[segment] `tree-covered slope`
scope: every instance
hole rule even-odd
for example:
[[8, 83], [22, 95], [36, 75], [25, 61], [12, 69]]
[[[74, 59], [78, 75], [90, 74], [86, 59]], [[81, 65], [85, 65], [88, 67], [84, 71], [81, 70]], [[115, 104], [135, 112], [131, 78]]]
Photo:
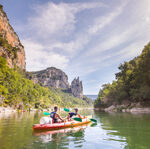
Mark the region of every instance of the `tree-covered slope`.
[[81, 99], [73, 97], [73, 96], [67, 94], [62, 93], [62, 91], [57, 92], [52, 89], [45, 87], [43, 87], [38, 84], [32, 83], [34, 82], [30, 80], [26, 78], [25, 79], [25, 75], [23, 75], [16, 69], [12, 69], [7, 66], [7, 62], [5, 58], [1, 57], [0, 58], [0, 105], [2, 106], [6, 106], [8, 105], [17, 107], [17, 105], [22, 104], [28, 108], [28, 107], [46, 108], [50, 107], [54, 105], [58, 105], [64, 107], [82, 107], [89, 106], [89, 104], [85, 101]]
[[64, 103], [64, 107], [67, 102], [67, 106], [69, 107], [73, 107], [73, 105], [79, 106], [78, 105], [80, 104], [78, 103], [85, 105], [84, 103], [86, 103], [84, 102], [88, 103], [88, 106], [93, 106], [93, 102], [94, 103], [92, 99], [88, 98], [87, 96], [83, 96], [83, 97], [82, 101], [81, 98], [76, 98], [78, 97], [73, 96], [71, 92], [68, 92], [68, 89], [64, 89], [58, 88], [60, 89], [57, 88], [49, 87], [55, 94], [60, 96]]
[[110, 105], [114, 103], [122, 103], [123, 101], [134, 102], [139, 102], [146, 103], [150, 102], [150, 43], [148, 43], [144, 48], [141, 54], [137, 57], [130, 61], [120, 65], [119, 67], [119, 71], [116, 75], [116, 80], [111, 84], [107, 84], [103, 85], [103, 87], [99, 92], [99, 94], [97, 99], [95, 102], [95, 107], [106, 106]]

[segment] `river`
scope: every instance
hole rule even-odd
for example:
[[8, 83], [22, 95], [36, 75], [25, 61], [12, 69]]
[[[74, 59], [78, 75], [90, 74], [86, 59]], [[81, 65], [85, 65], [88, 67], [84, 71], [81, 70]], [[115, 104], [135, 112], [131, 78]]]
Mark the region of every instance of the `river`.
[[113, 114], [105, 113], [101, 113], [88, 110], [84, 111], [81, 111], [82, 114], [87, 115], [92, 114], [94, 118], [98, 121], [97, 125], [91, 124], [80, 127], [51, 131], [41, 132], [43, 133], [36, 133], [32, 131], [32, 125], [39, 122], [40, 117], [43, 117], [42, 113], [32, 113], [26, 112], [24, 113], [0, 114], [0, 149], [60, 149], [74, 149], [78, 148], [89, 149], [150, 149], [150, 115], [146, 114], [140, 114], [118, 113], [111, 113]]

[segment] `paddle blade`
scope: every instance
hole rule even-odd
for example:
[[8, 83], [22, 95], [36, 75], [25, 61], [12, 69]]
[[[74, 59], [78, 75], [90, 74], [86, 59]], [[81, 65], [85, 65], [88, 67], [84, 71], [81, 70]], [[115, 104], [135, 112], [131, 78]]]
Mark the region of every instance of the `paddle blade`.
[[64, 111], [69, 112], [70, 112], [70, 110], [66, 108], [64, 108]]
[[93, 119], [90, 119], [91, 121], [97, 123], [97, 120]]
[[77, 117], [72, 119], [76, 121], [82, 122], [82, 119]]
[[94, 127], [98, 124], [97, 123], [93, 123], [89, 126]]
[[50, 115], [50, 113], [46, 112], [42, 113], [45, 115]]

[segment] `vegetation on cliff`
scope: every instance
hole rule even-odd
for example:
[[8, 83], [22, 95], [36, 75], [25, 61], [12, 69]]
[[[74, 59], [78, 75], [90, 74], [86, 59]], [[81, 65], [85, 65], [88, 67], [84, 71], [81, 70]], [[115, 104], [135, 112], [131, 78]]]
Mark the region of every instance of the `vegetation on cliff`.
[[4, 14], [5, 18], [7, 16], [5, 12], [3, 11], [3, 7], [0, 3], [0, 11]]
[[102, 88], [99, 92], [99, 94], [97, 99], [95, 102], [95, 107], [105, 107], [111, 105], [115, 103], [120, 104], [125, 101], [132, 102], [149, 103], [150, 99], [150, 43], [148, 43], [144, 48], [140, 56], [136, 57], [128, 62], [125, 62], [119, 66], [119, 70], [121, 70], [117, 73], [116, 74], [116, 80], [111, 83], [113, 84], [104, 84]]
[[[49, 87], [56, 95], [60, 96], [60, 97], [63, 101], [64, 102], [64, 106], [65, 106], [66, 102], [68, 107], [72, 107], [74, 105], [78, 105], [80, 102], [80, 104], [84, 104], [85, 106], [84, 102], [88, 103], [88, 106], [92, 106], [93, 105], [93, 101], [89, 98], [85, 96], [82, 98], [84, 99], [78, 98], [72, 95], [72, 93], [67, 90], [69, 89], [63, 89], [59, 88]], [[82, 99], [82, 103], [81, 101]]]
[[17, 59], [17, 52], [21, 50], [20, 49], [15, 47], [13, 47], [9, 44], [7, 40], [1, 36], [0, 37], [0, 47], [3, 47], [8, 54], [9, 57], [12, 57], [13, 60]]
[[9, 22], [9, 20], [6, 14], [3, 9], [3, 7], [4, 6], [0, 5], [0, 56], [6, 58], [8, 66], [11, 68], [18, 67], [25, 70], [26, 65], [25, 60], [25, 53], [24, 48], [20, 41], [18, 36], [12, 27]]
[[88, 103], [85, 101], [81, 99], [76, 98], [70, 95], [67, 97], [68, 95], [61, 92], [62, 91], [57, 92], [53, 90], [52, 89], [52, 88], [43, 87], [38, 84], [34, 84], [33, 81], [30, 80], [26, 78], [17, 71], [14, 69], [12, 69], [7, 66], [7, 62], [5, 58], [1, 57], [0, 58], [0, 94], [3, 98], [3, 102], [1, 102], [1, 106], [5, 106], [9, 105], [12, 106], [12, 105], [17, 107], [17, 105], [22, 104], [26, 107], [41, 108], [46, 108], [50, 107], [54, 105], [58, 105], [64, 107], [83, 107], [88, 106]]
[[48, 87], [50, 86], [58, 88], [69, 88], [68, 76], [60, 69], [58, 69], [54, 67], [50, 67], [44, 70], [31, 72], [29, 72], [27, 73], [27, 77], [31, 80], [32, 80], [36, 83], [38, 83], [42, 85], [42, 86], [46, 86]]

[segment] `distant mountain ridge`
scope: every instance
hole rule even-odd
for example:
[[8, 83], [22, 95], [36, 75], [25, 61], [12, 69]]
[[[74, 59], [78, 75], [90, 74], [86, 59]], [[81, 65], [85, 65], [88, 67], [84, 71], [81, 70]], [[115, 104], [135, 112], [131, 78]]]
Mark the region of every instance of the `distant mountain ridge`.
[[99, 95], [84, 95], [93, 100], [96, 100], [98, 96]]
[[60, 69], [58, 69], [54, 67], [50, 67], [44, 70], [32, 72], [28, 72], [27, 74], [28, 78], [34, 82], [34, 83], [38, 83], [43, 86], [48, 87], [53, 87], [58, 88], [67, 89], [69, 93], [72, 93], [72, 95], [78, 98], [82, 98], [83, 100], [83, 90], [82, 81], [80, 81], [79, 77], [76, 78], [72, 81], [71, 86], [68, 81], [68, 77], [65, 72], [64, 72]]

